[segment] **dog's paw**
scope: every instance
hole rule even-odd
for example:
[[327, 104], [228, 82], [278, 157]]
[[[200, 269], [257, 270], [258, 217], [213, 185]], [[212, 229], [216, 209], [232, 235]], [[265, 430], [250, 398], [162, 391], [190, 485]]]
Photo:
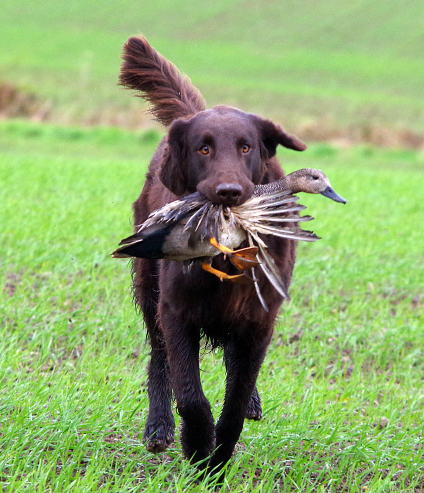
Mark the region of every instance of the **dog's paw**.
[[147, 421], [143, 436], [143, 442], [145, 443], [147, 451], [154, 453], [160, 453], [166, 450], [174, 440], [174, 436], [175, 426], [173, 418], [155, 418], [157, 419]]
[[245, 415], [245, 419], [253, 420], [257, 421], [262, 419], [263, 415], [260, 398], [256, 388], [255, 389], [252, 395], [248, 406]]

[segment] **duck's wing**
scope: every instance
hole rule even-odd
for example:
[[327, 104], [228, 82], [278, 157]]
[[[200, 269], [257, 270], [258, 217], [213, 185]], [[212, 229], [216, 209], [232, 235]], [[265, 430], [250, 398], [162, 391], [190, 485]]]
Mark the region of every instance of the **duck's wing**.
[[295, 203], [300, 199], [296, 195], [278, 194], [255, 197], [252, 197], [239, 206], [232, 207], [230, 212], [241, 218], [249, 219], [253, 222], [267, 216], [275, 216], [286, 217], [290, 213], [295, 213], [306, 209], [306, 207]]
[[167, 204], [161, 208], [156, 210], [151, 213], [145, 222], [137, 226], [137, 232], [156, 224], [164, 223], [168, 225], [178, 223], [192, 213], [196, 213], [201, 207], [208, 203], [208, 199], [204, 195], [199, 192], [196, 192], [192, 194]]
[[315, 242], [321, 238], [311, 231], [303, 230], [299, 228], [283, 227], [276, 225], [256, 225], [256, 228], [249, 228], [248, 231], [254, 231], [261, 234], [277, 236], [278, 237], [300, 241]]
[[269, 312], [269, 309], [264, 298], [263, 297], [261, 293], [258, 280], [256, 276], [255, 268], [251, 268], [251, 273], [255, 288], [257, 295], [260, 301], [262, 306], [266, 312]]
[[[261, 293], [258, 280], [256, 274], [255, 268], [253, 266], [251, 269], [251, 273], [254, 284], [255, 289], [259, 300], [260, 300], [262, 306], [267, 313], [269, 312], [269, 309], [266, 302]], [[253, 239], [252, 235], [248, 234], [248, 240], [250, 247], [256, 246], [253, 240]], [[258, 255], [257, 257], [257, 258], [259, 262]]]
[[[240, 206], [232, 207], [230, 211], [231, 219], [247, 232], [250, 245], [255, 244], [258, 248], [257, 258], [260, 263], [260, 267], [271, 284], [284, 299], [290, 300], [287, 290], [287, 286], [278, 269], [272, 256], [268, 253], [266, 244], [259, 235], [272, 235], [283, 238], [295, 240], [312, 242], [320, 239], [317, 235], [310, 231], [303, 230], [297, 226], [293, 227], [293, 223], [310, 221], [314, 218], [310, 216], [299, 217], [298, 213], [307, 207], [297, 204], [298, 198], [289, 190], [268, 190], [269, 196], [261, 189], [262, 194], [255, 194]], [[256, 291], [264, 309], [267, 310], [265, 301], [261, 295], [258, 282], [254, 278]]]
[[146, 221], [136, 227], [136, 233], [122, 240], [118, 249], [116, 249], [111, 255], [116, 258], [132, 257], [151, 258], [163, 258], [163, 246], [168, 236], [175, 226], [182, 226], [187, 221], [187, 217], [195, 224], [199, 214], [208, 204], [208, 200], [201, 194], [197, 192], [181, 199], [174, 201], [151, 213]]
[[[235, 220], [240, 227], [250, 233], [270, 235], [295, 240], [313, 242], [321, 239], [311, 231], [304, 230], [298, 227], [288, 226], [284, 226], [284, 224], [296, 222], [303, 218], [293, 217], [279, 217], [275, 218], [271, 216], [265, 216], [263, 218], [245, 215], [234, 214]], [[312, 220], [313, 218], [306, 215], [304, 221]]]
[[219, 243], [221, 217], [222, 211], [222, 206], [217, 205], [210, 202], [207, 202], [196, 212], [189, 218], [184, 228], [184, 231], [188, 231], [189, 237], [189, 245], [193, 247], [197, 242], [203, 242], [207, 238], [215, 237]]
[[[249, 236], [249, 242], [257, 246], [259, 250], [257, 256], [260, 266], [260, 267], [269, 281], [281, 296], [288, 301], [291, 299], [288, 293], [287, 286], [275, 264], [275, 262], [271, 255], [266, 250], [267, 246], [265, 243], [256, 233], [248, 232]], [[255, 287], [260, 300], [265, 309], [263, 298], [260, 292], [258, 284], [256, 280]]]
[[314, 218], [310, 216], [299, 216], [295, 214], [307, 208], [304, 205], [296, 204], [298, 197], [294, 195], [288, 190], [284, 190], [270, 195], [266, 195], [254, 196], [241, 205], [231, 208], [231, 214], [235, 222], [244, 229], [249, 232], [264, 234], [302, 241], [315, 241], [320, 238], [312, 232], [303, 230], [298, 227], [293, 227], [292, 223], [310, 221]]

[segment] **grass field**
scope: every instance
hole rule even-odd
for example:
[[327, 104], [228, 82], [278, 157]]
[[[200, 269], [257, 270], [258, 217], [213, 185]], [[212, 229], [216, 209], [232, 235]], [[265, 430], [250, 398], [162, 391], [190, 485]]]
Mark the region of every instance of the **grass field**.
[[[275, 119], [311, 144], [305, 153], [279, 152], [286, 172], [303, 167], [318, 167], [327, 173], [336, 191], [349, 201], [344, 207], [319, 196], [301, 197], [315, 221], [310, 226], [323, 239], [316, 243], [299, 245], [290, 303], [284, 306], [258, 382], [265, 418], [260, 422], [246, 422], [221, 492], [418, 493], [424, 491], [423, 405], [424, 251], [422, 192], [424, 175], [423, 0], [353, 0], [343, 5], [335, 0], [317, 2], [217, 0], [201, 5], [195, 0], [120, 1], [115, 3], [3, 0], [1, 9], [0, 108], [0, 492], [187, 492], [214, 491], [213, 485], [196, 481], [196, 471], [182, 459], [179, 440], [163, 455], [153, 456], [140, 443], [147, 410], [146, 373], [148, 347], [142, 320], [132, 303], [130, 265], [108, 255], [132, 229], [131, 205], [141, 190], [147, 165], [162, 134], [143, 111], [145, 105], [117, 85], [122, 45], [132, 35], [143, 32], [155, 47], [192, 78], [210, 105], [225, 103]], [[202, 354], [202, 382], [217, 419], [222, 404], [225, 378], [220, 350]], [[17, 115], [28, 114], [35, 122], [7, 118], [10, 108], [3, 106], [4, 83], [18, 88], [20, 95], [35, 94], [36, 104], [24, 98]], [[373, 142], [393, 148], [377, 148], [363, 143]]]
[[55, 0], [40, 2], [4, 0], [2, 4], [2, 49], [0, 53], [0, 79], [16, 84], [25, 91], [34, 92], [43, 102], [39, 117], [63, 123], [109, 123], [136, 126], [151, 125], [148, 120], [140, 116], [141, 104], [116, 86], [122, 46], [129, 36], [143, 32], [154, 46], [186, 72], [201, 89], [210, 105], [228, 103], [247, 110], [266, 114], [289, 126], [304, 132], [312, 128], [314, 137], [331, 135], [343, 128], [352, 136], [365, 139], [373, 127], [384, 127], [397, 132], [406, 128], [422, 134], [424, 130], [424, 102], [422, 82], [424, 75], [422, 22], [424, 7], [422, 0], [399, 0], [395, 3], [376, 0], [355, 0], [342, 6], [337, 0], [323, 0], [319, 2], [218, 0], [200, 8], [195, 0], [162, 0], [142, 3], [130, 0], [105, 4], [94, 0], [66, 3]]
[[[160, 135], [154, 132], [132, 133], [118, 129], [63, 127], [13, 121], [0, 123], [1, 240], [0, 263], [1, 362], [0, 427], [0, 479], [3, 492], [51, 492], [210, 491], [207, 485], [193, 482], [197, 472], [182, 459], [178, 440], [165, 455], [153, 456], [144, 449], [140, 436], [146, 416], [145, 368], [148, 356], [143, 325], [131, 302], [129, 265], [108, 255], [131, 229], [131, 204], [141, 189], [145, 169]], [[318, 143], [302, 154], [284, 150], [280, 157], [287, 171], [310, 165], [325, 170], [335, 189], [349, 201], [345, 207], [318, 196], [301, 197], [316, 219], [311, 226], [323, 239], [315, 244], [300, 245], [291, 293], [292, 301], [282, 313], [258, 383], [263, 400], [265, 420], [246, 423], [222, 491], [287, 492], [357, 492], [420, 491], [424, 490], [423, 407], [424, 256], [421, 217], [423, 155], [414, 151], [381, 150], [366, 146], [341, 149]], [[216, 417], [222, 404], [224, 376], [220, 351], [203, 354], [202, 379]]]

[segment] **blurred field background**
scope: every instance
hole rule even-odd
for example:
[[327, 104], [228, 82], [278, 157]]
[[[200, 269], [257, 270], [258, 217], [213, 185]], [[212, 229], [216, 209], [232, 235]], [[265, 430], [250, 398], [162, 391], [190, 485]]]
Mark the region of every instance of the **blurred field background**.
[[142, 32], [157, 49], [184, 71], [203, 92], [210, 106], [223, 103], [235, 105], [245, 110], [265, 114], [276, 119], [310, 140], [325, 139], [367, 140], [379, 144], [405, 144], [420, 147], [424, 130], [424, 73], [423, 34], [424, 4], [419, 0], [389, 2], [354, 0], [343, 6], [338, 0], [308, 1], [260, 1], [220, 0], [200, 5], [194, 0], [161, 0], [154, 2], [136, 2], [129, 0], [105, 4], [94, 0], [67, 2], [52, 0], [35, 3], [29, 0], [4, 0], [1, 5], [2, 47], [0, 54], [0, 78], [35, 96], [39, 102], [34, 117], [62, 123], [118, 124], [132, 127], [152, 125], [140, 111], [141, 104], [116, 85], [121, 47], [128, 37]]
[[[202, 91], [210, 106], [224, 102], [271, 118], [303, 137], [310, 148], [302, 154], [283, 149], [278, 154], [287, 173], [302, 167], [318, 167], [327, 173], [336, 191], [348, 200], [346, 207], [318, 196], [301, 197], [315, 221], [309, 225], [323, 240], [299, 246], [290, 303], [285, 305], [258, 382], [265, 414], [263, 422], [246, 422], [222, 492], [424, 492], [423, 419], [424, 246], [422, 192], [424, 175], [423, 2], [354, 1], [342, 5], [334, 0], [269, 2], [217, 1], [202, 5], [191, 0], [119, 3], [4, 0], [1, 7], [0, 96], [0, 379], [0, 484], [2, 492], [182, 492], [213, 491], [213, 485], [195, 481], [196, 471], [182, 460], [178, 439], [166, 454], [152, 456], [140, 441], [148, 404], [145, 390], [148, 355], [143, 325], [131, 301], [129, 263], [111, 259], [109, 254], [131, 230], [131, 204], [140, 192], [147, 166], [163, 131], [149, 116], [142, 101], [117, 85], [122, 45], [130, 35], [143, 32], [157, 49], [183, 70]], [[224, 377], [220, 351], [203, 353], [202, 381], [217, 418], [222, 404]]]

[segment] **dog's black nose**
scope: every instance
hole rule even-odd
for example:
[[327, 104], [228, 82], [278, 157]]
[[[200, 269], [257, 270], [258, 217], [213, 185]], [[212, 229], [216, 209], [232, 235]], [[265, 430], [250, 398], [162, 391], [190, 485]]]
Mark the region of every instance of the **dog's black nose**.
[[239, 201], [242, 195], [243, 189], [241, 185], [236, 183], [222, 183], [216, 187], [216, 194], [221, 204], [229, 206], [236, 205]]

